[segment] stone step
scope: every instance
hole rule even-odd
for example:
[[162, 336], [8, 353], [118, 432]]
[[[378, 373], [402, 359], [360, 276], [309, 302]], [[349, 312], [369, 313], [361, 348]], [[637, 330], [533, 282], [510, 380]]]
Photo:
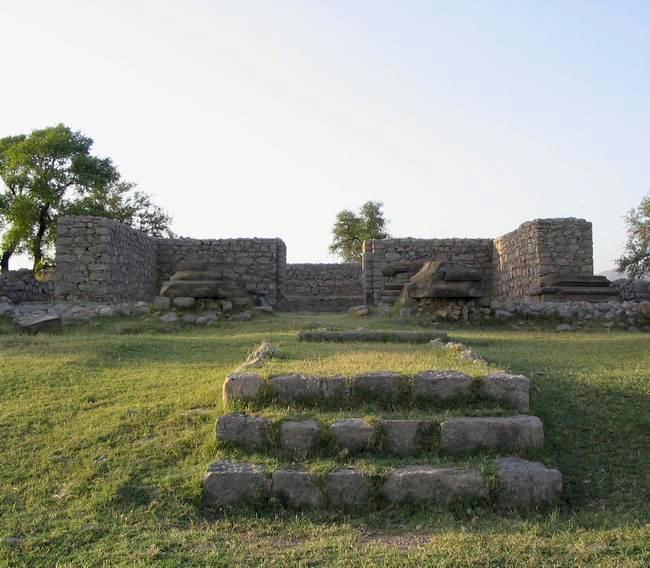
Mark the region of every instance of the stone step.
[[294, 509], [378, 509], [387, 506], [454, 506], [460, 503], [488, 505], [508, 509], [525, 509], [542, 507], [557, 504], [562, 490], [562, 476], [558, 470], [546, 467], [541, 463], [508, 457], [495, 460], [496, 479], [488, 479], [476, 468], [415, 465], [394, 469], [382, 475], [371, 476], [364, 471], [349, 468], [337, 470], [323, 475], [294, 469], [282, 469], [271, 471], [259, 465], [219, 460], [209, 468], [204, 478], [204, 500], [207, 505], [219, 508], [250, 506], [263, 510], [272, 498]]
[[224, 406], [240, 403], [261, 407], [272, 402], [289, 405], [325, 406], [335, 408], [346, 408], [372, 402], [383, 407], [395, 407], [401, 405], [417, 405], [425, 407], [473, 402], [488, 401], [524, 414], [529, 412], [529, 380], [525, 376], [500, 373], [475, 379], [456, 371], [439, 371], [431, 370], [408, 376], [388, 371], [367, 373], [350, 377], [341, 376], [321, 377], [297, 374], [280, 375], [265, 379], [255, 373], [233, 373], [226, 378], [223, 387]]
[[286, 295], [282, 301], [282, 310], [289, 312], [337, 313], [344, 312], [351, 307], [363, 303], [364, 299], [363, 295], [318, 296], [306, 296]]
[[330, 331], [308, 330], [298, 332], [298, 339], [302, 341], [321, 342], [385, 342], [408, 343], [426, 343], [438, 339], [445, 342], [449, 341], [449, 337], [446, 331], [439, 330], [435, 331], [376, 330], [360, 330]]
[[342, 418], [329, 424], [316, 419], [293, 420], [289, 419], [272, 420], [259, 416], [240, 413], [222, 415], [217, 419], [216, 434], [217, 442], [257, 451], [273, 451], [292, 456], [301, 456], [319, 454], [337, 455], [344, 451], [348, 454], [366, 452], [410, 456], [424, 451], [439, 450], [457, 452], [480, 450], [522, 450], [543, 447], [543, 425], [539, 418], [526, 415], [506, 417], [462, 417], [445, 419], [441, 422], [421, 419], [381, 419], [370, 421], [359, 418]]

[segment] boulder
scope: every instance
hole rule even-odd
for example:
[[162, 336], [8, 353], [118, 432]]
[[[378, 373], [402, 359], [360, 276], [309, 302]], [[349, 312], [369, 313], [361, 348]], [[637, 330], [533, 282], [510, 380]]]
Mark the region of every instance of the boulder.
[[320, 439], [321, 427], [319, 423], [314, 420], [302, 420], [298, 421], [286, 420], [280, 425], [280, 445], [283, 450], [291, 454], [306, 454], [314, 451], [317, 447]]
[[160, 317], [160, 321], [163, 323], [173, 323], [177, 321], [178, 317], [175, 313], [171, 312], [167, 312], [169, 313], [164, 314]]
[[339, 420], [333, 423], [331, 427], [331, 432], [332, 436], [338, 445], [352, 453], [360, 452], [368, 449], [374, 436], [374, 427], [362, 419], [352, 418]]
[[270, 425], [270, 421], [262, 417], [248, 415], [240, 413], [221, 415], [217, 421], [216, 436], [218, 441], [230, 443], [250, 449], [265, 449], [269, 443], [268, 432]]
[[413, 379], [413, 395], [416, 400], [421, 401], [447, 401], [457, 399], [468, 399], [471, 394], [472, 378], [463, 373], [455, 371], [438, 371], [430, 370], [422, 372], [416, 374]]
[[419, 465], [406, 467], [394, 470], [387, 478], [382, 487], [382, 493], [387, 501], [397, 504], [406, 504], [410, 503], [419, 505], [438, 504], [448, 504], [460, 501], [474, 501], [487, 499], [489, 493], [487, 484], [480, 474], [478, 470], [447, 467], [435, 467]]
[[522, 416], [498, 417], [461, 417], [444, 420], [441, 424], [441, 447], [446, 450], [457, 451], [466, 451], [484, 449], [503, 449], [508, 450], [538, 448], [543, 447], [543, 425], [541, 420], [536, 416], [520, 415]]
[[348, 309], [348, 313], [351, 315], [358, 317], [368, 316], [369, 314], [369, 309], [367, 305], [356, 305], [358, 306], [353, 306]]
[[341, 469], [328, 474], [326, 481], [326, 492], [328, 501], [330, 505], [338, 508], [353, 508], [366, 506], [370, 502], [372, 494], [372, 486], [370, 478], [366, 473], [350, 469]]
[[203, 485], [204, 489], [204, 498], [207, 504], [219, 506], [232, 506], [250, 503], [255, 503], [269, 496], [271, 485], [270, 476], [261, 467], [246, 463], [236, 463], [228, 461], [220, 461], [213, 464], [209, 469], [204, 479]]
[[539, 462], [534, 462], [512, 457], [496, 459], [499, 486], [498, 497], [498, 502], [501, 506], [511, 508], [532, 508], [553, 504], [557, 502], [562, 491], [562, 474], [556, 469], [548, 468]]
[[51, 314], [41, 314], [39, 315], [29, 315], [16, 318], [15, 323], [16, 327], [21, 331], [34, 334], [39, 332], [48, 331], [56, 331], [61, 329], [62, 323], [61, 317], [59, 315]]
[[290, 470], [281, 470], [273, 473], [272, 478], [272, 489], [273, 495], [286, 502], [289, 506], [297, 508], [321, 508], [324, 502], [318, 476], [312, 473]]

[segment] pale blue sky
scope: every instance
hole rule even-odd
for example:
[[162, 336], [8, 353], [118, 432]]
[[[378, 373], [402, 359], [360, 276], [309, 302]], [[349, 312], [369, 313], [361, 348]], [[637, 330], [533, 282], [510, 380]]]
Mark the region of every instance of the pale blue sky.
[[63, 122], [95, 138], [97, 153], [112, 156], [125, 178], [135, 182], [173, 214], [176, 233], [196, 237], [279, 236], [287, 242], [289, 261], [327, 261], [331, 228], [336, 212], [371, 199], [383, 201], [393, 235], [423, 237], [495, 237], [534, 217], [579, 216], [594, 222], [596, 271], [610, 269], [624, 242], [623, 214], [638, 203], [650, 187], [650, 1], [624, 1], [340, 1], [30, 1], [0, 0], [0, 49], [3, 54], [0, 99], [0, 137]]

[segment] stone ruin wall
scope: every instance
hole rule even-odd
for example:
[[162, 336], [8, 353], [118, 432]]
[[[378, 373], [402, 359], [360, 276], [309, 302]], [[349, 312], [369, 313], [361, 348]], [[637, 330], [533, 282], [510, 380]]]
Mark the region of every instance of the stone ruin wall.
[[46, 302], [51, 300], [54, 296], [54, 280], [49, 280], [42, 282], [34, 278], [32, 269], [24, 269], [0, 273], [0, 298], [5, 297], [14, 303], [27, 302]]
[[592, 224], [584, 220], [572, 218], [562, 219], [539, 219], [523, 223], [519, 228], [494, 240], [493, 265], [493, 297], [501, 299], [528, 298], [538, 288], [540, 276], [550, 273], [567, 274], [586, 276], [593, 275], [593, 255]]
[[155, 240], [118, 222], [105, 218], [86, 216], [68, 216], [59, 218], [57, 227], [55, 293], [56, 300], [71, 301], [119, 302], [142, 300], [151, 300], [156, 293], [156, 245]]
[[496, 239], [428, 239], [394, 238], [364, 242], [362, 264], [286, 264], [286, 245], [279, 239], [154, 239], [110, 219], [84, 216], [60, 218], [58, 227], [55, 296], [57, 300], [76, 301], [118, 302], [142, 300], [150, 301], [182, 260], [195, 260], [232, 265], [238, 279], [248, 291], [265, 296], [269, 304], [278, 308], [291, 310], [338, 311], [359, 303], [378, 304], [385, 286], [392, 283], [381, 272], [387, 264], [406, 261], [423, 263], [428, 260], [445, 260], [464, 264], [481, 271], [492, 297], [504, 299], [528, 299], [538, 284], [540, 275], [550, 272], [591, 275], [593, 271], [591, 224], [581, 219], [541, 219], [524, 223], [516, 230]]
[[364, 303], [363, 288], [361, 265], [356, 263], [298, 263], [287, 265], [285, 292], [282, 308], [287, 311], [342, 311], [352, 306]]
[[389, 279], [384, 276], [382, 271], [387, 264], [406, 261], [411, 262], [424, 262], [428, 260], [457, 262], [478, 270], [482, 273], [485, 279], [487, 289], [490, 289], [492, 276], [492, 252], [493, 248], [491, 239], [427, 239], [405, 238], [390, 238], [386, 239], [365, 241], [363, 247], [363, 276], [364, 292], [367, 302], [374, 305], [378, 304], [385, 286]]
[[284, 272], [286, 268], [286, 247], [280, 239], [231, 239], [213, 240], [191, 239], [158, 239], [147, 236], [120, 223], [105, 218], [85, 216], [75, 217], [60, 217], [57, 228], [57, 267], [55, 281], [55, 299], [63, 301], [89, 301], [114, 303], [139, 300], [150, 301], [157, 295], [163, 282], [169, 278], [181, 260], [194, 260], [231, 265], [238, 279], [249, 291], [266, 296], [271, 306], [277, 303], [284, 285]]
[[286, 269], [286, 245], [279, 239], [251, 238], [229, 239], [200, 239], [179, 238], [175, 239], [157, 239], [157, 259], [158, 267], [157, 290], [174, 273], [179, 262], [186, 260], [194, 260], [211, 264], [226, 264], [232, 267], [236, 279], [248, 291], [265, 297], [271, 306], [276, 306], [281, 297], [285, 277], [283, 273]]

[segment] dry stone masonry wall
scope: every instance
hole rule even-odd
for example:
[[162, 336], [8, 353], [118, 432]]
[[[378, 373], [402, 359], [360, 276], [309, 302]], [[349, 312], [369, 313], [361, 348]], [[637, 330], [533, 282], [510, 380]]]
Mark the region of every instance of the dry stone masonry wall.
[[408, 280], [418, 269], [411, 270], [391, 275], [385, 274], [391, 265], [402, 263], [423, 264], [427, 261], [448, 261], [461, 264], [478, 271], [483, 275], [486, 288], [491, 289], [492, 269], [492, 239], [432, 239], [392, 238], [380, 240], [364, 241], [363, 261], [364, 293], [368, 302], [375, 305], [379, 304], [387, 288], [396, 290]]
[[361, 265], [354, 263], [324, 264], [287, 264], [286, 280], [283, 309], [287, 311], [344, 311], [352, 306], [364, 303]]
[[43, 282], [35, 279], [31, 270], [17, 270], [0, 273], [0, 298], [4, 297], [15, 303], [24, 302], [46, 302], [51, 300], [54, 295], [54, 281], [50, 280]]
[[581, 219], [568, 218], [566, 219], [539, 219], [524, 223], [517, 229], [494, 240], [493, 296], [499, 298], [526, 298], [534, 294], [539, 286], [540, 277], [549, 273], [583, 276], [593, 276], [593, 248], [591, 223]]
[[58, 300], [71, 301], [121, 302], [125, 301], [151, 300], [156, 292], [156, 242], [142, 233], [117, 222], [105, 218], [86, 216], [60, 217], [57, 228], [57, 267], [55, 279], [55, 295]]
[[229, 266], [234, 273], [235, 280], [250, 293], [265, 297], [270, 306], [275, 306], [280, 298], [281, 290], [284, 285], [284, 274], [279, 273], [286, 264], [286, 247], [280, 239], [253, 238], [249, 239], [197, 239], [181, 238], [179, 239], [157, 239], [158, 287], [174, 273], [178, 264], [190, 260], [208, 264], [215, 263]]

